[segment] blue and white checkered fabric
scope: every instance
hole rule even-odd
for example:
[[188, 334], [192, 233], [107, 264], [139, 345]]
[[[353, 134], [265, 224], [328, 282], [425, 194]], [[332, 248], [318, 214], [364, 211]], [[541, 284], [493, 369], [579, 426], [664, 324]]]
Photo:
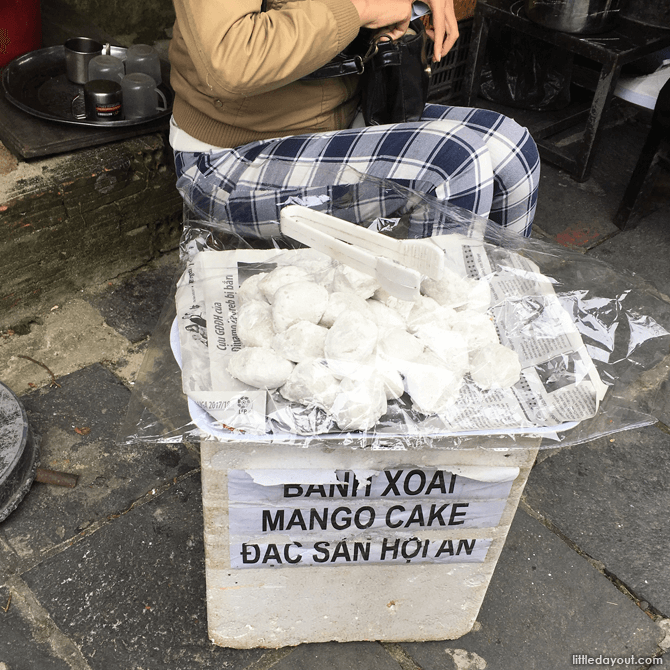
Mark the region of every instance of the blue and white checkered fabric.
[[[540, 165], [536, 146], [528, 131], [509, 118], [487, 110], [427, 104], [421, 122], [360, 128], [258, 141], [237, 148], [198, 153], [176, 151], [177, 186], [187, 206], [199, 217], [208, 221], [224, 223], [234, 233], [246, 239], [279, 237], [279, 211], [287, 204], [322, 204], [319, 209], [329, 212], [329, 203], [336, 203], [344, 192], [352, 198], [352, 185], [362, 180], [361, 175], [370, 175], [424, 193], [489, 218], [506, 229], [525, 236], [530, 235], [536, 204]], [[385, 217], [395, 207], [384, 188], [373, 189], [367, 184], [354, 198], [359, 219]]]

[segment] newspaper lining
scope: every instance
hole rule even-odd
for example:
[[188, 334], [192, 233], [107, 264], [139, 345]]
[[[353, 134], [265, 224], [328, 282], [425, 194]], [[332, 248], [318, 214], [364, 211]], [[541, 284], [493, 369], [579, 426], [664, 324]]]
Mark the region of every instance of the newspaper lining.
[[[390, 401], [388, 414], [380, 432], [456, 434], [461, 432], [507, 430], [528, 433], [541, 428], [556, 428], [592, 417], [596, 413], [607, 388], [600, 378], [577, 329], [556, 295], [550, 280], [541, 274], [537, 265], [517, 253], [457, 234], [433, 238], [444, 250], [447, 267], [463, 277], [476, 278], [489, 283], [492, 296], [490, 312], [493, 316], [501, 343], [513, 349], [519, 356], [522, 367], [521, 379], [513, 388], [482, 391], [467, 376], [457, 400], [437, 415], [425, 416], [393, 405], [403, 401]], [[318, 434], [339, 431], [323, 410], [287, 402], [278, 393], [252, 388], [231, 377], [226, 370], [228, 358], [242, 347], [236, 333], [237, 292], [241, 283], [251, 274], [269, 271], [282, 262], [282, 251], [238, 250], [234, 251], [207, 251], [196, 253], [179, 282], [176, 299], [183, 386], [185, 394], [225, 429], [240, 430], [257, 435], [272, 433]]]

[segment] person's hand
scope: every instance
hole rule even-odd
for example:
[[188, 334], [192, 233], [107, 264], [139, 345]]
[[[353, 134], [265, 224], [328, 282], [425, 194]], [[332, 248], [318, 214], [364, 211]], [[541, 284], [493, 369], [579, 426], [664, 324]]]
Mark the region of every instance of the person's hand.
[[385, 35], [389, 37], [392, 42], [399, 39], [405, 35], [409, 26], [410, 20], [408, 20], [396, 23], [392, 26], [388, 26], [380, 30], [376, 33], [375, 37], [379, 37], [381, 35]]
[[458, 38], [459, 34], [458, 25], [455, 15], [453, 0], [424, 0], [430, 6], [432, 19], [432, 28], [429, 28], [425, 31], [434, 43], [434, 60], [438, 62], [446, 55], [453, 46]]
[[393, 41], [405, 35], [411, 19], [412, 5], [411, 0], [351, 0], [359, 14], [361, 27], [369, 28], [388, 35]]

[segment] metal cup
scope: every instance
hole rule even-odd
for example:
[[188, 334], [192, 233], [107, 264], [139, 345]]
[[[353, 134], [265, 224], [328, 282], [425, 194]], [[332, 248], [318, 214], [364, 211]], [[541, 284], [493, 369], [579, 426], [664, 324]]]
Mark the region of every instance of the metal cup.
[[123, 60], [110, 55], [96, 55], [90, 62], [88, 69], [89, 80], [104, 79], [115, 81], [120, 83], [124, 77], [125, 73]]
[[64, 47], [66, 70], [68, 79], [74, 83], [79, 84], [84, 84], [89, 80], [88, 73], [89, 62], [96, 56], [101, 54], [103, 49], [103, 44], [87, 37], [79, 37], [69, 39], [64, 43]]
[[[72, 111], [75, 119], [88, 119], [96, 121], [113, 121], [122, 119], [122, 88], [118, 82], [98, 79], [87, 82], [84, 86], [83, 94], [77, 95], [73, 101]], [[84, 104], [82, 109], [81, 100], [82, 96]]]
[[124, 115], [126, 119], [140, 119], [155, 116], [158, 112], [167, 111], [167, 102], [165, 94], [158, 88], [153, 78], [144, 73], [134, 72], [125, 76], [121, 83], [123, 95]]
[[145, 44], [138, 44], [130, 46], [127, 50], [125, 66], [126, 68], [126, 74], [139, 73], [143, 73], [151, 76], [158, 86], [162, 83], [160, 60], [158, 53], [153, 47]]

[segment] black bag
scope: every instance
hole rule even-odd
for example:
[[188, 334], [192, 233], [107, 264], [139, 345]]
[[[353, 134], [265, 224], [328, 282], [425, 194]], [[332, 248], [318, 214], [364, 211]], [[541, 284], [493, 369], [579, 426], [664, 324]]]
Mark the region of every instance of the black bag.
[[430, 67], [427, 56], [427, 38], [423, 24], [419, 19], [410, 23], [410, 30], [399, 40], [393, 42], [383, 35], [375, 41], [377, 48], [364, 66], [362, 77], [362, 111], [366, 125], [378, 125], [420, 120], [427, 99], [430, 74]]
[[[374, 38], [371, 31], [362, 28], [356, 39], [327, 64], [301, 79], [305, 80], [322, 79], [354, 74], [361, 75], [361, 108], [366, 125], [379, 125], [420, 120], [427, 99], [430, 76], [430, 66], [427, 55], [429, 42], [423, 22], [418, 18], [411, 22], [407, 33], [397, 41], [391, 41], [386, 34]], [[263, 0], [261, 11], [267, 11], [267, 1]]]

